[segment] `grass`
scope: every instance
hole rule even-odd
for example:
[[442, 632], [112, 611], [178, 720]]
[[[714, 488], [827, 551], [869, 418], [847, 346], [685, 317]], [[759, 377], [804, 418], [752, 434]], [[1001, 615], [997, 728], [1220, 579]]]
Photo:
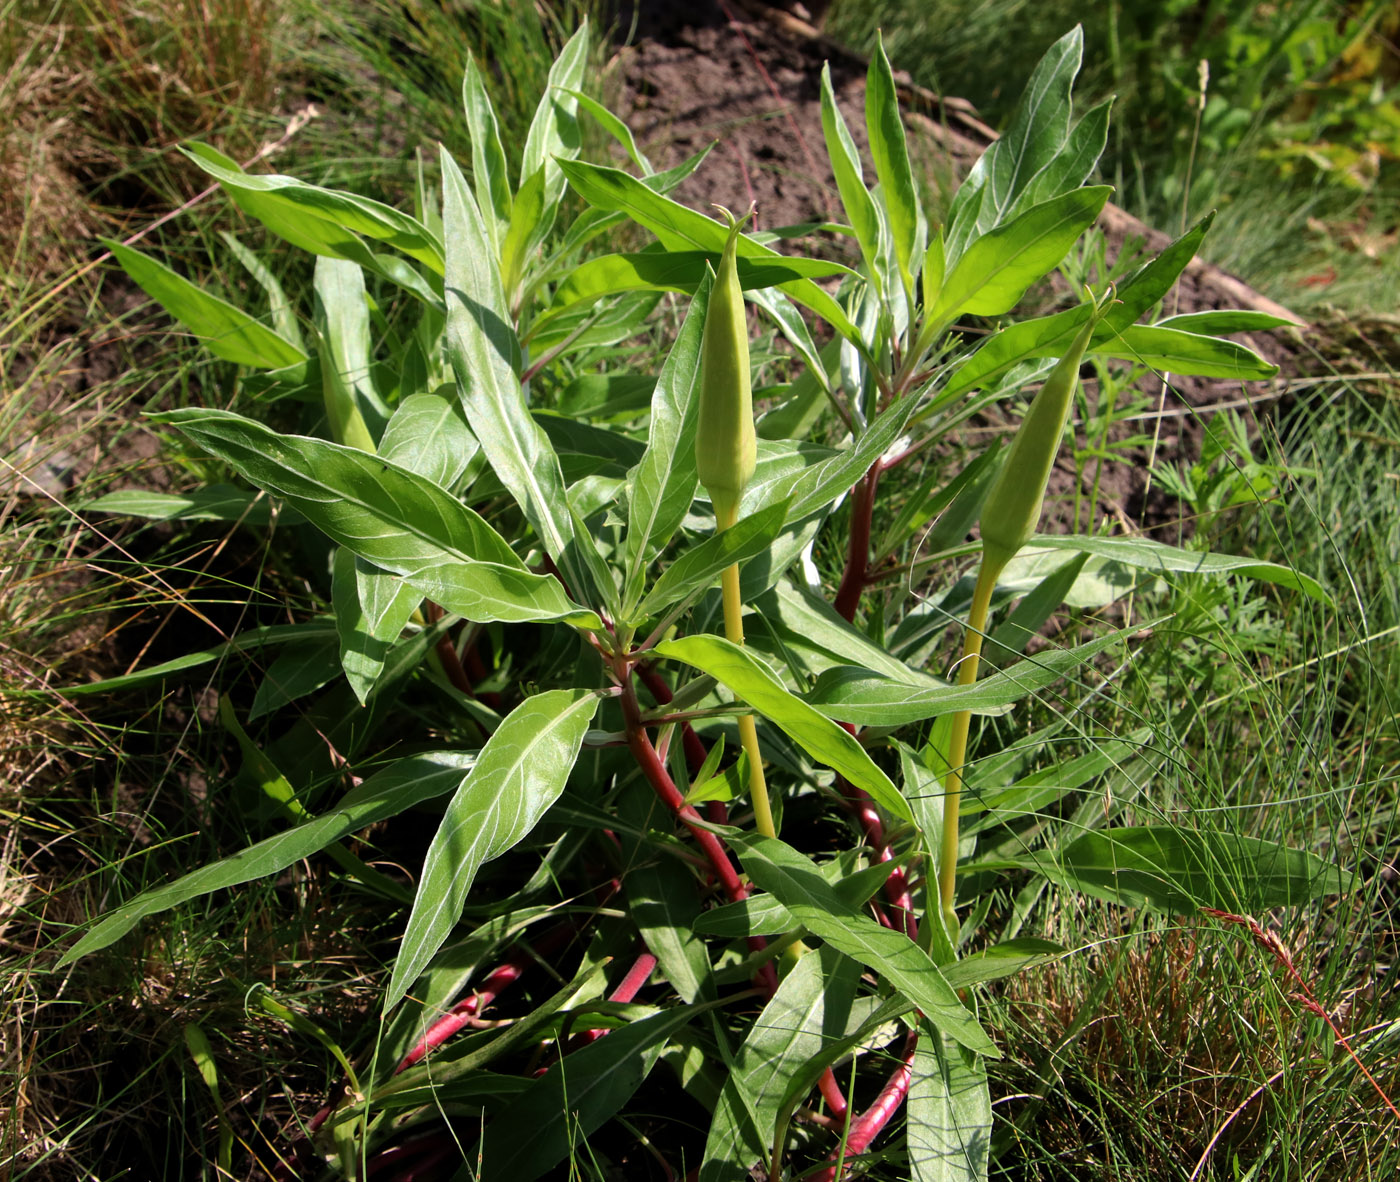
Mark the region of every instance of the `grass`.
[[[185, 651], [208, 640], [192, 608], [228, 631], [249, 615], [268, 621], [304, 616], [316, 592], [281, 574], [293, 564], [222, 526], [91, 529], [52, 500], [8, 484], [0, 502], [0, 663], [0, 806], [11, 823], [1, 850], [0, 1177], [214, 1178], [215, 1106], [184, 1045], [184, 1026], [197, 1022], [210, 1038], [240, 1162], [274, 1160], [295, 1117], [315, 1111], [337, 1071], [324, 1047], [256, 1012], [249, 991], [262, 982], [348, 1045], [359, 1037], [395, 934], [312, 867], [151, 920], [122, 951], [55, 976], [51, 945], [105, 904], [265, 833], [211, 706], [220, 689], [246, 698], [256, 669], [233, 666], [174, 695], [63, 703], [25, 692]], [[130, 233], [203, 188], [170, 148], [182, 137], [203, 136], [246, 159], [303, 99], [327, 110], [288, 149], [287, 171], [398, 201], [409, 191], [414, 146], [438, 134], [458, 150], [457, 89], [464, 51], [491, 57], [507, 152], [517, 150], [568, 7], [543, 28], [512, 7], [479, 7], [465, 24], [438, 3], [358, 5], [324, 26], [291, 0], [163, 0], [158, 4], [0, 2], [0, 248], [17, 263], [6, 273], [0, 439], [37, 438], [48, 455], [72, 457], [68, 504], [121, 484], [188, 484], [209, 473], [193, 456], [156, 450], [133, 415], [142, 406], [227, 401], [229, 374], [87, 273], [92, 232]], [[1142, 817], [1210, 817], [1236, 830], [1345, 854], [1361, 870], [1361, 886], [1344, 904], [1292, 915], [1279, 937], [1392, 1098], [1400, 1089], [1391, 1025], [1400, 1015], [1390, 974], [1400, 755], [1400, 405], [1393, 386], [1333, 374], [1299, 389], [1255, 439], [1259, 454], [1283, 470], [1314, 472], [1204, 525], [1218, 548], [1289, 560], [1340, 593], [1335, 616], [1298, 597], [1223, 590], [1187, 581], [1140, 596], [1143, 616], [1178, 613], [1120, 678], [1121, 695], [1042, 704], [1040, 724], [1078, 711], [1090, 736], [1149, 728], [1165, 769], [1133, 805]], [[989, 1021], [1009, 1053], [992, 1084], [1005, 1145], [996, 1169], [1008, 1179], [1391, 1178], [1400, 1166], [1400, 1145], [1374, 1091], [1244, 930], [1203, 919], [1131, 929], [1113, 908], [1040, 903], [1029, 922], [1077, 953], [1002, 990]], [[1272, 189], [1257, 182], [1248, 136], [1202, 171], [1209, 183], [1186, 197], [1226, 201], [1214, 242], [1247, 245], [1221, 257], [1273, 291], [1297, 294], [1297, 275], [1335, 263], [1340, 278], [1317, 293], [1357, 306], [1394, 306], [1395, 266], [1347, 249], [1343, 218], [1394, 216], [1384, 188], [1349, 195], [1317, 184]], [[997, 94], [974, 90], [979, 77], [1018, 78], [1065, 19], [1047, 6], [939, 6], [939, 54], [923, 54], [893, 7], [880, 13], [895, 63], [929, 63], [927, 82], [996, 109]], [[200, 204], [159, 234], [158, 251], [246, 296], [246, 281], [216, 233], [251, 231], [219, 200]], [[1148, 179], [1171, 170], [1120, 140], [1115, 168], [1140, 210], [1174, 223], [1182, 196]], [[831, 30], [855, 43], [866, 38], [848, 3], [834, 10]], [[1123, 81], [1123, 60], [1089, 50], [1103, 86]], [[95, 342], [107, 342], [104, 366], [75, 383], [73, 367], [91, 365]], [[367, 152], [359, 139], [367, 125], [392, 152]], [[1393, 355], [1364, 361], [1393, 379]]]
[[[918, 84], [971, 100], [994, 127], [1005, 119], [1035, 61], [1074, 19], [1085, 26], [1085, 67], [1079, 85], [1084, 102], [1117, 95], [1102, 173], [1118, 190], [1114, 200], [1155, 228], [1177, 232], [1213, 208], [1220, 212], [1204, 254], [1292, 309], [1303, 311], [1323, 303], [1360, 311], [1393, 307], [1399, 273], [1391, 244], [1400, 198], [1394, 171], [1400, 154], [1393, 83], [1400, 70], [1393, 5], [1377, 2], [1340, 8], [1329, 0], [1294, 0], [1275, 6], [1240, 0], [1162, 5], [1151, 0], [1120, 0], [1068, 10], [1027, 0], [960, 0], [931, 7], [909, 0], [835, 0], [825, 27], [837, 39], [869, 51], [879, 29], [892, 59], [905, 64]], [[1202, 109], [1202, 61], [1209, 62]]]

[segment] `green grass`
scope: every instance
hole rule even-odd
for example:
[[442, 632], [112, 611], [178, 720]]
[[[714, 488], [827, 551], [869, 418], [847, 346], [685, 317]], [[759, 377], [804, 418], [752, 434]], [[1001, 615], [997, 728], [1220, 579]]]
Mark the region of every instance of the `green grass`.
[[[0, 1007], [0, 1171], [17, 1178], [214, 1178], [215, 1108], [184, 1047], [183, 1026], [195, 1021], [209, 1034], [236, 1137], [235, 1161], [273, 1160], [295, 1119], [316, 1111], [337, 1073], [327, 1052], [248, 1007], [248, 989], [261, 982], [349, 1045], [361, 1037], [394, 936], [355, 895], [326, 889], [324, 870], [307, 868], [149, 920], [119, 952], [54, 975], [52, 945], [102, 906], [266, 833], [253, 801], [238, 792], [234, 750], [210, 712], [217, 690], [246, 695], [255, 671], [231, 667], [176, 694], [64, 705], [27, 691], [191, 647], [191, 604], [220, 622], [300, 617], [316, 600], [288, 556], [216, 527], [93, 530], [47, 500], [6, 494], [0, 562], [3, 601], [0, 805], [11, 824], [0, 854], [0, 933], [5, 939]], [[145, 406], [228, 402], [230, 374], [140, 309], [112, 318], [83, 266], [88, 231], [129, 232], [203, 188], [170, 147], [181, 137], [206, 136], [245, 158], [276, 129], [277, 86], [300, 88], [327, 112], [289, 145], [277, 168], [398, 202], [410, 191], [414, 148], [436, 135], [461, 150], [458, 89], [463, 51], [492, 57], [508, 152], [517, 148], [569, 8], [548, 28], [519, 19], [523, 6], [478, 7], [459, 20], [438, 3], [358, 5], [314, 33], [308, 10], [273, 0], [221, 0], [212, 26], [193, 20], [197, 5], [168, 0], [163, 23], [128, 19], [121, 4], [11, 1], [0, 9], [0, 116], [0, 178], [38, 162], [11, 194], [68, 177], [63, 200], [3, 211], [0, 243], [16, 252], [0, 343], [16, 358], [0, 389], [0, 438], [36, 433], [52, 451], [130, 454], [125, 468], [98, 467], [67, 499], [158, 479], [183, 488], [215, 472], [190, 454], [120, 446], [144, 433], [133, 414]], [[1073, 715], [1087, 737], [1124, 734], [1144, 724], [1167, 761], [1133, 806], [1141, 818], [1193, 818], [1343, 856], [1359, 867], [1363, 884], [1344, 904], [1293, 915], [1279, 936], [1391, 1096], [1400, 1091], [1393, 1041], [1371, 1029], [1399, 1018], [1390, 919], [1400, 766], [1400, 407], [1393, 390], [1335, 378], [1304, 387], [1262, 431], [1257, 453], [1282, 467], [1316, 472], [1208, 525], [1216, 547], [1295, 563], [1338, 594], [1335, 615], [1299, 597], [1185, 582], [1138, 597], [1141, 617], [1178, 613], [1120, 674], [1118, 697], [1070, 693], [1039, 706], [1039, 724]], [[1220, 1130], [1200, 1178], [1390, 1179], [1400, 1166], [1400, 1148], [1377, 1097], [1268, 957], [1239, 929], [1201, 920], [1126, 930], [1122, 913], [1096, 904], [1040, 904], [1029, 924], [1077, 953], [1002, 990], [988, 1020], [1009, 1053], [992, 1086], [1007, 1147], [996, 1167], [1007, 1178], [1188, 1179], [1215, 1130]], [[1279, 293], [1329, 251], [1344, 274], [1329, 291], [1351, 305], [1394, 306], [1395, 267], [1359, 262], [1330, 237], [1307, 243], [1307, 216], [1386, 215], [1386, 194], [1258, 185], [1247, 136], [1230, 154], [1206, 160], [1202, 199], [1224, 200], [1217, 257]], [[924, 82], [997, 110], [998, 93], [973, 89], [980, 78], [1018, 79], [1066, 19], [1043, 5], [940, 6], [925, 31], [939, 51], [925, 53], [894, 7], [879, 12], [896, 65], [928, 64]], [[213, 274], [244, 304], [255, 292], [216, 236], [224, 228], [265, 242], [217, 197], [172, 224], [150, 245], [188, 273]], [[1173, 221], [1182, 197], [1154, 179], [1169, 167], [1122, 139], [1115, 171], [1140, 210]], [[112, 370], [68, 402], [50, 395], [91, 339], [114, 341]], [[1125, 64], [1090, 48], [1100, 86], [1121, 83]], [[835, 9], [832, 31], [860, 42], [849, 3]], [[83, 128], [81, 137], [54, 130], [60, 115]], [[392, 151], [367, 151], [364, 126]], [[887, 1161], [878, 1176], [900, 1178], [902, 1162]]]

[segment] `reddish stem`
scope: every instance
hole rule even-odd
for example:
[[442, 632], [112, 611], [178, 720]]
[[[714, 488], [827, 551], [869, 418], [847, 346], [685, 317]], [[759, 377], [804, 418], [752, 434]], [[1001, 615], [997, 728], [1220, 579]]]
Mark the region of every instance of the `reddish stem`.
[[[810, 1177], [810, 1182], [837, 1182], [837, 1162], [849, 1163], [850, 1159], [864, 1153], [898, 1110], [906, 1097], [912, 1077], [912, 1063], [917, 1049], [918, 1033], [915, 1029], [907, 1036], [901, 1061], [873, 1104], [852, 1123], [846, 1138], [844, 1152], [833, 1160], [829, 1167]], [[844, 1177], [846, 1167], [843, 1163], [841, 1172]]]
[[[704, 827], [699, 814], [685, 802], [647, 735], [630, 677], [623, 679], [620, 701], [626, 727], [628, 746], [656, 794], [677, 819], [688, 828], [708, 860], [717, 879], [730, 901], [739, 902], [748, 896], [748, 889], [739, 877], [724, 847], [716, 835]], [[776, 972], [771, 962], [763, 965], [756, 977], [757, 982], [770, 997], [777, 987]], [[747, 944], [753, 952], [763, 951], [768, 945], [762, 936], [750, 936]]]
[[853, 621], [863, 592], [867, 584], [869, 553], [875, 496], [881, 469], [878, 460], [853, 489], [848, 557], [834, 603], [835, 610], [849, 622]]
[[[707, 753], [703, 742], [688, 721], [681, 721], [681, 730], [683, 747], [688, 767], [692, 775], [698, 774], [704, 764]], [[646, 663], [641, 663], [635, 669], [656, 704], [665, 706], [673, 700], [673, 694], [666, 682], [655, 669]], [[713, 800], [705, 802], [707, 819], [713, 824], [728, 824], [728, 809], [723, 801]]]

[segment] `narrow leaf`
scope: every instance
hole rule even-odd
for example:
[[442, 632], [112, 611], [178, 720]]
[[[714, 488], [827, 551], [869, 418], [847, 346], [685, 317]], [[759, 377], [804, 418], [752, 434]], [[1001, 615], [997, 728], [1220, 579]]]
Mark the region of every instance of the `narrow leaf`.
[[891, 781], [850, 734], [789, 691], [758, 658], [743, 648], [715, 635], [696, 635], [663, 642], [652, 651], [659, 657], [680, 660], [712, 676], [782, 730], [816, 760], [827, 765], [866, 791], [893, 816], [912, 821], [913, 814]]
[[906, 1101], [906, 1129], [911, 1182], [985, 1182], [990, 1152], [992, 1109], [986, 1069], [979, 1056], [933, 1030], [932, 1036], [922, 1038], [914, 1059], [912, 1077]]
[[1279, 564], [1241, 556], [1186, 550], [1145, 538], [1036, 535], [1027, 545], [1028, 549], [1066, 550], [1091, 554], [1145, 570], [1205, 574], [1235, 574], [1297, 590], [1320, 602], [1332, 604], [1332, 596], [1317, 580], [1292, 568]]
[[233, 305], [193, 284], [162, 263], [118, 242], [103, 238], [103, 242], [134, 281], [184, 326], [203, 339], [212, 353], [225, 360], [251, 368], [276, 370], [308, 361], [307, 354], [297, 345]]
[[393, 1007], [444, 943], [459, 918], [477, 869], [527, 836], [562, 791], [598, 702], [594, 692], [553, 690], [530, 697], [507, 716], [482, 749], [471, 772], [457, 790], [430, 845], [418, 891], [385, 998], [385, 1011]]
[[454, 791], [467, 775], [476, 757], [473, 753], [438, 752], [432, 755], [401, 760], [372, 776], [346, 794], [330, 812], [166, 884], [147, 891], [113, 911], [64, 954], [60, 967], [109, 945], [131, 930], [141, 919], [217, 890], [274, 875], [346, 836], [435, 797]]
[[876, 921], [844, 903], [809, 860], [780, 840], [754, 837], [739, 851], [742, 863], [756, 884], [775, 895], [803, 926], [841, 952], [876, 972], [960, 1045], [993, 1058], [1001, 1054], [951, 988], [927, 953], [902, 932], [883, 927]]

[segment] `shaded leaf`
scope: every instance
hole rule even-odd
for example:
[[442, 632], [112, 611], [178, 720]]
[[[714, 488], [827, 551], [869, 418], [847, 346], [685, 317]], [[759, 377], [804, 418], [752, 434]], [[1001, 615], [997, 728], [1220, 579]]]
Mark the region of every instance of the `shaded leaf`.
[[385, 997], [385, 1011], [393, 1007], [446, 940], [458, 918], [479, 865], [510, 849], [532, 830], [563, 789], [599, 700], [591, 690], [552, 690], [526, 699], [505, 718], [479, 753], [471, 773], [459, 786], [430, 845], [413, 908]]

